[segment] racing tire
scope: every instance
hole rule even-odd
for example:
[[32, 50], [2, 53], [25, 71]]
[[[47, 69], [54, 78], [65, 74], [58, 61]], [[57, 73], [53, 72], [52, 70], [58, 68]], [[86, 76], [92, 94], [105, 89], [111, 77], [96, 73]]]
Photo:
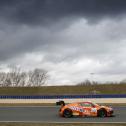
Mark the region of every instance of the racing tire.
[[65, 109], [63, 113], [63, 116], [67, 118], [73, 117], [72, 116], [72, 110], [69, 109]]
[[107, 113], [105, 109], [102, 109], [98, 110], [98, 117], [102, 117], [103, 118], [107, 116]]

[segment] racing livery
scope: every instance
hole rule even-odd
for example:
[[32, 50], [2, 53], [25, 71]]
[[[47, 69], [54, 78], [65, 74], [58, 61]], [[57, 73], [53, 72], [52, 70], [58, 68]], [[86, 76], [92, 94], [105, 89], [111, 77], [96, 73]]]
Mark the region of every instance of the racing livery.
[[109, 117], [113, 115], [113, 108], [106, 106], [101, 106], [97, 104], [90, 102], [81, 102], [73, 103], [65, 105], [65, 102], [64, 101], [60, 101], [55, 104], [60, 105], [61, 105], [59, 112], [59, 115], [63, 117], [67, 117], [68, 118], [74, 116], [80, 116], [84, 117], [87, 116], [102, 117]]

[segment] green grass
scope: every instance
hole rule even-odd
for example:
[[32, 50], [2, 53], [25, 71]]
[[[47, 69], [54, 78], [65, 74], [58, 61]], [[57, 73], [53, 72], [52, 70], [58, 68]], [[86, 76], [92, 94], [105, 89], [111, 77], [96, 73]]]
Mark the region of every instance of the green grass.
[[126, 94], [126, 84], [100, 84], [102, 85], [98, 84], [100, 85], [96, 85], [80, 86], [51, 86], [35, 87], [0, 87], [0, 95], [47, 95], [58, 94], [56, 95], [61, 94], [91, 94], [95, 91], [99, 94]]
[[115, 123], [111, 124], [103, 124], [105, 123], [97, 124], [91, 124], [77, 123], [75, 123], [71, 124], [73, 123], [68, 124], [70, 123], [66, 124], [68, 123], [64, 124], [58, 123], [60, 124], [56, 123], [0, 123], [0, 126], [126, 126], [126, 124], [121, 123], [123, 124], [120, 123], [116, 124]]

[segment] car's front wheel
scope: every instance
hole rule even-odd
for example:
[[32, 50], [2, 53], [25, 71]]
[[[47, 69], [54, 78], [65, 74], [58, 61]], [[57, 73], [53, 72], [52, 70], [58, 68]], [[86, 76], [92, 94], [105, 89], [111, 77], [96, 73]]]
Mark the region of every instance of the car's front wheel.
[[72, 110], [69, 109], [65, 109], [63, 113], [63, 116], [67, 118], [73, 117], [72, 116]]

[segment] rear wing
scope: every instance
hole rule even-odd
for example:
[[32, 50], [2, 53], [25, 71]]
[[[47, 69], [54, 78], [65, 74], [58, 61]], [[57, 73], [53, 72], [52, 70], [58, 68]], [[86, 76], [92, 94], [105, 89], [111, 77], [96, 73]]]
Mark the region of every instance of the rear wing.
[[65, 102], [63, 101], [59, 101], [55, 103], [57, 104], [55, 105], [58, 105], [65, 106]]

